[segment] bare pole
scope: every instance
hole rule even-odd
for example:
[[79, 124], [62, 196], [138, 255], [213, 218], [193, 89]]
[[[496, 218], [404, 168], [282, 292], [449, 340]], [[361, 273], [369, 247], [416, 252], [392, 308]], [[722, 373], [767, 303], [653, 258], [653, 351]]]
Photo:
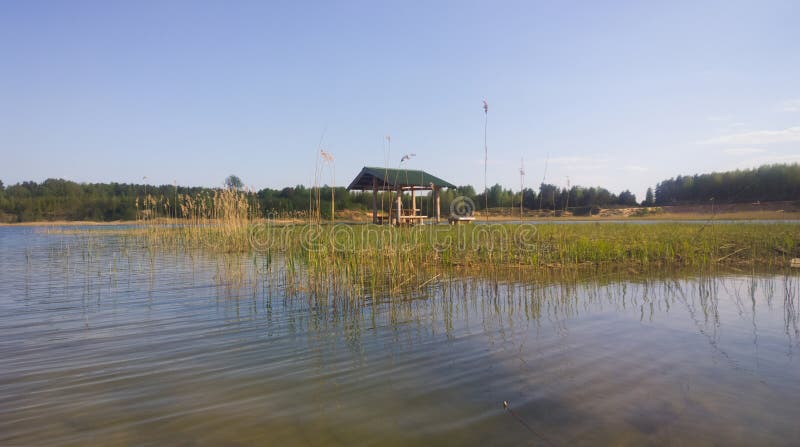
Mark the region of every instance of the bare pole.
[[483, 107], [485, 114], [484, 137], [485, 160], [484, 161], [484, 190], [485, 206], [486, 220], [489, 221], [488, 210], [488, 185], [487, 181], [488, 159], [487, 129], [488, 127], [488, 104], [486, 100], [483, 100]]
[[317, 156], [315, 171], [314, 192], [315, 203], [314, 214], [314, 218], [317, 223], [319, 223], [321, 218], [320, 215], [321, 215], [320, 211], [321, 203], [320, 196], [319, 179], [321, 175], [321, 170], [320, 155]]
[[525, 174], [524, 167], [524, 158], [521, 158], [520, 173], [520, 216], [522, 219], [523, 215], [524, 192], [524, 178]]
[[[395, 183], [397, 184], [399, 180], [400, 171], [404, 163], [417, 155], [414, 153], [408, 153], [403, 155], [398, 165], [397, 172], [395, 176]], [[398, 193], [397, 220], [399, 226], [401, 216], [402, 206], [401, 208], [402, 200], [402, 187], [398, 186]], [[409, 184], [408, 179], [407, 168], [405, 171], [406, 183]], [[411, 189], [413, 196], [413, 186]]]
[[[383, 191], [381, 195], [381, 213], [383, 213], [383, 198], [386, 194], [387, 187], [386, 187], [389, 176], [389, 161], [392, 155], [392, 135], [386, 135], [386, 153], [384, 154], [383, 165]], [[389, 223], [393, 222], [392, 221], [392, 191], [393, 190], [389, 189], [389, 206], [388, 213]]]
[[[318, 221], [319, 209], [318, 184], [320, 152], [322, 150], [322, 146], [327, 129], [327, 124], [321, 133], [320, 138], [315, 155], [315, 163], [314, 186], [309, 191], [309, 222], [311, 222], [315, 213]], [[316, 210], [314, 207], [314, 199], [317, 200]]]
[[[391, 155], [391, 135], [387, 134], [385, 137], [384, 148], [384, 169], [385, 167], [383, 186], [381, 196], [381, 213], [383, 213], [384, 207], [384, 197], [386, 193], [387, 188], [388, 170], [388, 166]], [[391, 223], [392, 205], [392, 194], [390, 189], [389, 193], [389, 197], [388, 218]]]
[[332, 182], [331, 189], [331, 222], [335, 221], [334, 220], [335, 206], [335, 160], [332, 154], [320, 148], [320, 155], [324, 162], [328, 163], [331, 167]]
[[[546, 159], [542, 181], [541, 183], [544, 184], [546, 177], [549, 159], [549, 154], [548, 152]], [[542, 208], [543, 194], [541, 194], [542, 191], [540, 190], [540, 197], [539, 210], [540, 212]]]

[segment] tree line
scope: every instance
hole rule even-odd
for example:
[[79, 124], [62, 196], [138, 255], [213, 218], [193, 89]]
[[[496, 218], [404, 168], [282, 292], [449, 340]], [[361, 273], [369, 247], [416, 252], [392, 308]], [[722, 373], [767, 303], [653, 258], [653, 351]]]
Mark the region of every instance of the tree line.
[[765, 165], [757, 168], [688, 176], [678, 176], [658, 183], [655, 190], [655, 204], [660, 205], [680, 204], [706, 202], [713, 200], [720, 203], [755, 202], [796, 200], [800, 199], [800, 165], [796, 163]]
[[[182, 216], [177, 197], [212, 193], [214, 188], [116, 183], [78, 183], [61, 179], [48, 179], [41, 183], [27, 181], [6, 187], [0, 180], [0, 222], [15, 222], [69, 220], [112, 221], [119, 220], [134, 220], [140, 217], [143, 200], [148, 196], [158, 198], [161, 206], [151, 211], [157, 216]], [[658, 183], [654, 191], [650, 188], [641, 204], [645, 206], [708, 202], [712, 198], [720, 203], [780, 200], [797, 200], [800, 196], [800, 164], [764, 166], [754, 169], [671, 178]], [[568, 189], [542, 182], [537, 189], [525, 188], [522, 192], [504, 188], [499, 183], [487, 189], [486, 196], [469, 185], [440, 191], [442, 216], [449, 214], [451, 203], [458, 197], [467, 197], [472, 201], [476, 210], [481, 210], [488, 201], [489, 208], [524, 208], [528, 210], [569, 210], [576, 214], [588, 214], [602, 207], [630, 207], [639, 205], [634, 194], [627, 190], [615, 195], [606, 188], [574, 186]], [[343, 187], [322, 186], [318, 190], [301, 185], [279, 189], [267, 188], [248, 194], [264, 216], [270, 215], [302, 217], [311, 211], [311, 204], [317, 198], [322, 217], [329, 217], [332, 192], [336, 210], [368, 211], [372, 208], [372, 192], [349, 191]], [[417, 197], [417, 205], [423, 214], [433, 215], [433, 199], [429, 196]], [[378, 205], [386, 211], [394, 199], [388, 192], [379, 194]], [[224, 182], [226, 188], [241, 189], [243, 184], [238, 177], [230, 176]], [[410, 206], [410, 196], [403, 195], [404, 206]]]
[[[134, 220], [141, 217], [146, 196], [158, 201], [159, 206], [148, 206], [147, 217], [182, 217], [178, 199], [184, 195], [195, 196], [213, 193], [213, 188], [117, 183], [78, 183], [61, 179], [48, 179], [41, 183], [28, 181], [5, 187], [0, 181], [0, 222], [17, 222], [71, 220], [103, 221]], [[251, 199], [264, 216], [304, 217], [312, 212], [311, 206], [318, 199], [320, 215], [324, 218], [330, 217], [332, 195], [336, 211], [346, 210], [367, 211], [372, 209], [372, 192], [350, 191], [343, 187], [320, 186], [317, 190], [301, 185], [279, 189], [267, 188], [251, 193]], [[523, 208], [530, 210], [578, 209], [582, 207], [593, 206], [635, 205], [635, 196], [626, 190], [618, 196], [600, 187], [585, 188], [574, 185], [569, 191], [550, 184], [541, 184], [538, 191], [527, 187], [522, 194], [497, 184], [487, 189], [488, 207], [493, 208], [519, 208], [521, 199]], [[482, 210], [486, 203], [483, 192], [477, 193], [472, 186], [462, 186], [454, 189], [440, 190], [442, 216], [448, 215], [452, 203], [458, 197], [468, 197], [476, 210]], [[419, 195], [416, 200], [417, 206], [424, 215], [434, 215], [434, 205], [431, 195]], [[393, 193], [379, 192], [377, 205], [386, 212], [397, 197]], [[411, 196], [405, 193], [402, 198], [405, 207], [411, 207]], [[226, 180], [226, 188], [239, 188], [238, 183], [231, 184]]]

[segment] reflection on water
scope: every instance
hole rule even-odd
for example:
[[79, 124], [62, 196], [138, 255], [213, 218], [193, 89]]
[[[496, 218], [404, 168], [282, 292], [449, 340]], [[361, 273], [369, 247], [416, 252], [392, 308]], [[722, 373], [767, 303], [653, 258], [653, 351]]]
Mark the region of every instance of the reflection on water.
[[783, 274], [640, 278], [601, 277], [564, 281], [458, 277], [444, 273], [422, 287], [385, 297], [340, 298], [333, 294], [317, 295], [294, 288], [281, 263], [261, 256], [205, 256], [200, 253], [155, 253], [112, 236], [94, 237], [39, 234], [26, 229], [0, 227], [0, 445], [125, 444], [165, 444], [400, 445], [417, 444], [490, 445], [794, 444], [800, 435], [795, 415], [800, 401], [800, 369], [795, 358], [800, 346], [800, 278]]

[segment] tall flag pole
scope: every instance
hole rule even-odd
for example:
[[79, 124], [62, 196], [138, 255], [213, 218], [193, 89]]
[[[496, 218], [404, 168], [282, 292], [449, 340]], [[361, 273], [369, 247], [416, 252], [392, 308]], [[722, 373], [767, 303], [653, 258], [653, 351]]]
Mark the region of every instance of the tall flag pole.
[[332, 176], [331, 197], [331, 221], [334, 222], [335, 210], [335, 161], [333, 156], [330, 152], [320, 149], [320, 155], [323, 160], [331, 165], [332, 169]]
[[524, 189], [524, 178], [525, 174], [524, 167], [524, 158], [521, 158], [521, 163], [519, 171], [520, 173], [520, 216], [522, 219], [523, 215], [523, 211]]
[[487, 132], [488, 120], [488, 103], [484, 98], [483, 103], [483, 108], [485, 115], [484, 138], [485, 159], [484, 160], [484, 190], [485, 206], [486, 220], [488, 221], [489, 218], [488, 213], [488, 185], [487, 180], [488, 158]]

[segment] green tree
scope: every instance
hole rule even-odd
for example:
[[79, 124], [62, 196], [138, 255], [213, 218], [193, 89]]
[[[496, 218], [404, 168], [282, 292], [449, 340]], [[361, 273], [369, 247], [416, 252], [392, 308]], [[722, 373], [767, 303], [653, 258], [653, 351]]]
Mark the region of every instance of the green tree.
[[547, 209], [556, 209], [556, 201], [560, 193], [558, 187], [554, 185], [550, 184], [540, 183], [539, 194], [540, 208]]
[[647, 187], [645, 199], [642, 203], [643, 206], [653, 206], [655, 203], [653, 191], [651, 187]]
[[636, 196], [627, 189], [619, 194], [618, 199], [618, 204], [626, 206], [637, 206]]
[[656, 186], [654, 201], [658, 205], [674, 203], [706, 203], [713, 197], [716, 201], [725, 203], [767, 201], [796, 200], [800, 195], [800, 164], [787, 164], [764, 165], [756, 169], [741, 170], [703, 174], [696, 174], [692, 176], [678, 176], [661, 182]]
[[224, 182], [225, 187], [229, 189], [237, 190], [241, 190], [244, 186], [243, 182], [238, 176], [234, 175], [229, 175]]

